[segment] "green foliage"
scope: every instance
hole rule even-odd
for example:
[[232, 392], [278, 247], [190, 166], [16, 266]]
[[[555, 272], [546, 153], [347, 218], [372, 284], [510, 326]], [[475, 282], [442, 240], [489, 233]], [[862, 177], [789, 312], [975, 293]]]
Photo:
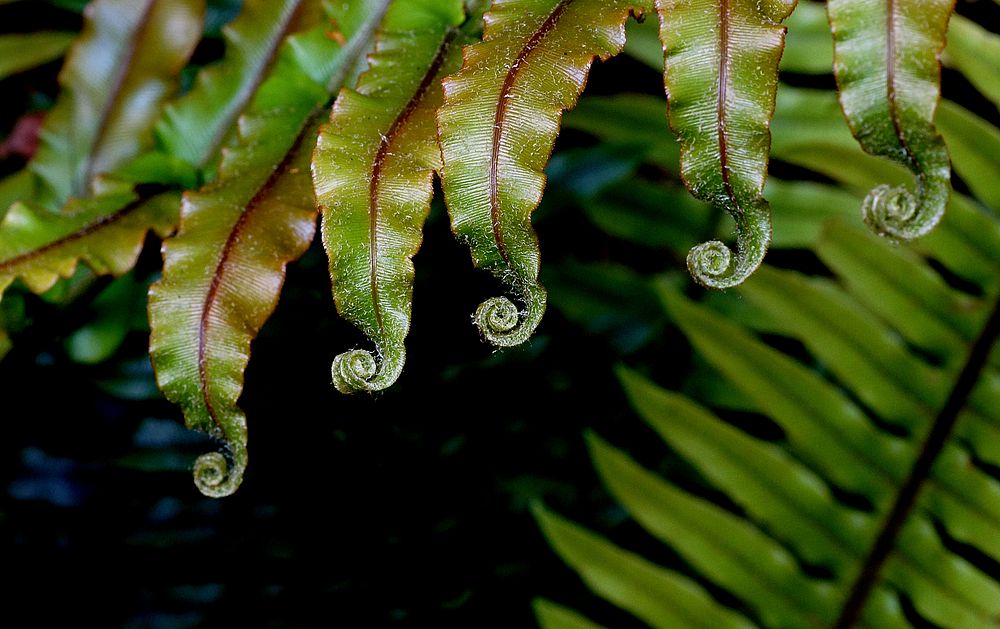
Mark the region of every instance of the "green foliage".
[[771, 0], [763, 2], [738, 2], [657, 0], [661, 26], [660, 36], [665, 50], [665, 84], [670, 103], [670, 123], [681, 144], [681, 175], [695, 196], [732, 215], [737, 227], [737, 250], [735, 254], [721, 241], [706, 242], [691, 250], [686, 261], [693, 277], [704, 286], [722, 289], [740, 284], [761, 264], [771, 239], [771, 210], [762, 196], [770, 147], [768, 123], [773, 114], [778, 65], [784, 45], [784, 29], [778, 26], [795, 7], [795, 0]]
[[950, 189], [950, 166], [947, 148], [933, 124], [934, 112], [939, 99], [940, 55], [944, 47], [948, 23], [955, 0], [890, 0], [884, 4], [846, 0], [831, 0], [828, 9], [834, 40], [834, 73], [840, 87], [840, 103], [855, 136], [866, 152], [891, 158], [907, 167], [917, 178], [916, 195], [903, 188], [882, 184], [871, 191], [863, 206], [865, 220], [876, 232], [895, 239], [911, 240], [926, 234], [938, 223], [945, 210]]
[[[472, 39], [459, 28], [466, 18], [461, 0], [432, 0], [392, 6], [385, 17], [369, 66], [355, 90], [345, 89], [335, 104], [329, 122], [320, 133], [313, 161], [318, 202], [323, 215], [323, 242], [329, 257], [334, 296], [339, 312], [374, 340], [379, 360], [366, 350], [354, 350], [337, 356], [332, 369], [334, 385], [344, 393], [382, 390], [397, 380], [405, 360], [405, 338], [409, 328], [414, 270], [411, 259], [421, 244], [423, 223], [430, 209], [434, 173], [442, 167], [436, 139], [435, 113], [442, 101], [439, 79], [459, 69], [463, 45]], [[468, 20], [477, 29], [475, 17]]]
[[300, 258], [314, 236], [316, 212], [308, 172], [313, 140], [329, 99], [352, 70], [385, 6], [385, 2], [354, 4], [354, 11], [339, 18], [349, 29], [343, 47], [323, 34], [324, 25], [289, 39], [274, 68], [241, 119], [238, 141], [225, 153], [217, 181], [185, 197], [178, 234], [164, 244], [164, 275], [150, 290], [151, 355], [158, 382], [167, 397], [182, 406], [188, 426], [210, 433], [224, 443], [224, 454], [212, 453], [202, 456], [195, 465], [195, 481], [206, 495], [224, 496], [238, 488], [246, 463], [247, 421], [236, 403], [242, 389], [243, 373], [250, 356], [250, 342], [276, 306], [287, 262]]
[[[240, 15], [221, 31], [226, 54], [212, 65], [184, 70], [202, 35], [203, 1], [93, 0], [60, 76], [61, 91], [41, 130], [41, 146], [26, 171], [0, 184], [0, 199], [13, 203], [0, 225], [0, 288], [19, 280], [29, 291], [46, 291], [86, 263], [83, 284], [102, 274], [121, 275], [133, 266], [149, 230], [163, 238], [164, 277], [150, 291], [151, 355], [161, 389], [182, 408], [188, 425], [220, 439], [222, 450], [199, 459], [195, 480], [204, 493], [218, 497], [236, 490], [246, 464], [247, 421], [238, 405], [252, 342], [277, 304], [287, 264], [302, 255], [312, 241], [319, 208], [337, 309], [370, 339], [375, 349], [344, 352], [333, 363], [334, 384], [344, 392], [383, 390], [401, 374], [411, 313], [415, 256], [432, 199], [434, 174], [439, 176], [456, 238], [470, 247], [474, 265], [490, 272], [511, 294], [481, 303], [474, 319], [485, 339], [502, 348], [527, 341], [543, 317], [548, 295], [539, 282], [540, 249], [531, 221], [546, 186], [546, 169], [565, 111], [576, 106], [593, 61], [617, 55], [632, 35], [630, 50], [664, 74], [675, 141], [669, 136], [663, 99], [620, 97], [590, 102], [566, 117], [567, 126], [592, 132], [606, 142], [589, 157], [597, 175], [581, 182], [573, 194], [593, 223], [618, 237], [673, 251], [716, 238], [691, 250], [687, 262], [698, 283], [717, 288], [735, 287], [760, 265], [771, 240], [771, 204], [778, 247], [812, 247], [825, 260], [839, 251], [824, 221], [850, 214], [860, 191], [907, 180], [906, 168], [859, 153], [830, 92], [776, 88], [791, 0], [613, 0], [496, 0], [492, 3], [417, 0], [283, 1], [245, 0]], [[868, 16], [869, 2], [830, 2], [844, 109], [865, 150], [898, 158], [918, 177], [918, 203], [879, 187], [889, 213], [913, 214], [914, 226], [882, 230], [897, 238], [922, 234], [939, 219], [947, 198], [950, 170], [944, 145], [931, 121], [938, 99], [938, 58], [952, 6], [944, 1], [922, 5], [895, 0]], [[972, 199], [956, 193], [940, 230], [916, 246], [966, 280], [983, 281], [995, 277], [992, 223]], [[997, 130], [960, 107], [944, 104], [939, 123], [959, 175], [980, 202], [995, 207]], [[595, 271], [581, 265], [554, 276], [568, 284], [588, 276], [594, 301], [576, 303], [578, 321], [602, 309], [601, 285], [635, 298], [624, 316], [608, 315], [592, 329], [613, 333], [641, 320], [641, 332], [616, 338], [626, 352], [635, 351], [659, 330], [650, 290], [622, 267]], [[786, 57], [785, 69], [820, 73], [830, 41], [819, 5], [806, 2], [790, 23], [802, 29], [799, 52]], [[766, 179], [769, 155], [832, 178], [839, 185]], [[663, 169], [674, 183], [623, 181], [644, 162]], [[948, 60], [970, 73], [985, 64], [959, 42]], [[900, 305], [924, 295], [917, 282], [894, 282]], [[992, 51], [995, 37], [959, 20], [958, 27]], [[206, 38], [217, 36], [219, 5], [205, 19]], [[939, 350], [969, 341], [960, 334], [935, 338]], [[717, 225], [722, 209], [734, 218], [736, 231]], [[865, 256], [853, 253], [842, 263], [862, 265]], [[606, 157], [620, 169], [601, 169]]]
[[0, 79], [48, 62], [58, 59], [63, 55], [75, 38], [74, 33], [50, 32], [40, 32], [28, 34], [15, 34], [0, 36]]
[[[804, 232], [777, 247], [805, 249], [816, 263], [812, 274], [766, 265], [729, 295], [685, 291], [673, 272], [651, 281], [667, 318], [690, 344], [692, 366], [682, 381], [668, 388], [656, 383], [656, 363], [618, 368], [617, 376], [636, 414], [662, 439], [659, 460], [645, 448], [633, 454], [590, 432], [585, 436], [594, 467], [613, 498], [647, 534], [672, 550], [655, 561], [634, 554], [612, 539], [626, 536], [613, 527], [601, 536], [538, 505], [535, 516], [551, 544], [594, 593], [654, 627], [714, 627], [736, 622], [750, 626], [995, 627], [1000, 593], [995, 567], [1000, 558], [1000, 480], [996, 474], [1000, 442], [1000, 403], [995, 346], [1000, 330], [1000, 221], [993, 212], [997, 128], [948, 100], [938, 111], [938, 126], [954, 157], [956, 175], [975, 198], [953, 192], [938, 230], [908, 248], [894, 246], [861, 230], [853, 217], [857, 200], [877, 183], [904, 183], [907, 171], [861, 154], [838, 115], [832, 93], [781, 87], [773, 125], [775, 159], [831, 177], [838, 185], [771, 180], [776, 226], [786, 210], [796, 214]], [[616, 96], [583, 102], [565, 124], [612, 139], [628, 130], [594, 122], [645, 111], [644, 99]], [[640, 206], [635, 211], [653, 225], [641, 234], [623, 228], [612, 232], [636, 246], [651, 246], [649, 233], [667, 233], [683, 220], [667, 214], [651, 215]], [[656, 139], [636, 141], [646, 160], [677, 173], [672, 153]], [[537, 615], [543, 628], [555, 627], [573, 612], [545, 613], [547, 603], [539, 603]], [[950, 60], [971, 77], [979, 62]], [[826, 205], [828, 210], [810, 215], [799, 208]], [[708, 613], [736, 614], [733, 620], [712, 619]], [[685, 242], [664, 241], [674, 251], [684, 250]], [[661, 594], [654, 603], [643, 596], [649, 590]], [[661, 461], [655, 472], [646, 461]]]

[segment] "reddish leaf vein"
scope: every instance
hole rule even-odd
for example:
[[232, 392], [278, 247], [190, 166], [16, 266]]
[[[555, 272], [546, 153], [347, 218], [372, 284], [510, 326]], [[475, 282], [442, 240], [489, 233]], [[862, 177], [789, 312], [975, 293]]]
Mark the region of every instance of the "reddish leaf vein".
[[520, 52], [508, 71], [499, 94], [493, 130], [489, 182], [489, 189], [491, 212], [491, 219], [494, 237], [498, 250], [504, 262], [510, 266], [511, 262], [502, 233], [498, 178], [499, 166], [499, 157], [504, 125], [514, 85], [522, 67], [527, 58], [555, 26], [573, 0], [561, 0], [546, 19], [532, 35]]
[[416, 110], [425, 96], [432, 86], [445, 61], [449, 50], [459, 33], [458, 29], [452, 28], [446, 35], [429, 67], [416, 91], [393, 122], [386, 134], [382, 136], [379, 147], [374, 158], [370, 178], [370, 273], [373, 307], [380, 334], [385, 333], [379, 295], [378, 272], [378, 224], [380, 212], [379, 203], [380, 187], [383, 166], [393, 144], [406, 123]]
[[733, 189], [729, 171], [728, 142], [726, 125], [727, 121], [727, 105], [730, 62], [730, 0], [720, 0], [720, 14], [719, 18], [720, 40], [717, 115], [717, 128], [719, 140], [721, 175], [725, 190], [735, 209], [740, 208]]

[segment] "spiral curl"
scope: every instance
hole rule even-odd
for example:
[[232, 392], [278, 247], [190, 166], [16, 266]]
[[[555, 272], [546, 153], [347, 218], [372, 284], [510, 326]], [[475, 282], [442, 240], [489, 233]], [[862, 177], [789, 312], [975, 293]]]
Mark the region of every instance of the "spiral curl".
[[378, 360], [372, 352], [360, 349], [350, 350], [335, 357], [332, 366], [332, 380], [336, 389], [342, 393], [349, 394], [365, 391], [369, 392], [380, 391], [390, 386], [398, 379], [405, 361], [405, 347], [401, 343], [391, 351], [382, 352], [382, 359]]
[[698, 283], [708, 288], [723, 289], [735, 287], [747, 279], [761, 264], [770, 244], [771, 236], [770, 206], [761, 197], [738, 212], [731, 212], [736, 220], [737, 234], [737, 246], [735, 252], [722, 242], [715, 240], [699, 244], [690, 250], [687, 257], [687, 265], [690, 273]]
[[245, 449], [240, 448], [242, 454], [227, 456], [219, 452], [212, 452], [201, 455], [195, 462], [193, 469], [194, 482], [201, 493], [208, 497], [219, 498], [231, 495], [241, 484], [246, 465]]
[[926, 199], [919, 198], [903, 186], [883, 185], [876, 186], [866, 197], [862, 205], [863, 220], [874, 232], [895, 242], [912, 240], [928, 234], [943, 216], [945, 202], [931, 203]]
[[547, 299], [546, 290], [540, 285], [536, 283], [522, 288], [522, 298], [526, 307], [522, 312], [513, 301], [506, 297], [494, 297], [486, 300], [478, 306], [473, 316], [473, 320], [485, 340], [498, 347], [511, 347], [521, 344], [530, 338], [539, 324], [544, 313]]

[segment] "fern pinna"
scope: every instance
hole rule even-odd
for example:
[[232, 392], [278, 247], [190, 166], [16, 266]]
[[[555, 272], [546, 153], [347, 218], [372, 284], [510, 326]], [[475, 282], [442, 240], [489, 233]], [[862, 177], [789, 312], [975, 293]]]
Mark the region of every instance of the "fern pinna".
[[[676, 203], [707, 218], [724, 211], [735, 221], [734, 247], [716, 239], [693, 247], [686, 259], [696, 282], [711, 288], [736, 287], [760, 265], [772, 240], [770, 191], [788, 201], [804, 189], [766, 181], [768, 158], [801, 135], [770, 134], [786, 28], [795, 0], [493, 0], [355, 0], [332, 3], [319, 0], [245, 0], [240, 16], [224, 29], [225, 56], [199, 71], [187, 91], [178, 97], [179, 75], [196, 46], [204, 0], [93, 0], [60, 78], [62, 91], [41, 132], [41, 147], [25, 170], [2, 183], [0, 198], [10, 201], [0, 228], [0, 288], [19, 280], [36, 293], [73, 274], [81, 260], [94, 273], [120, 275], [132, 267], [149, 230], [163, 238], [164, 277], [150, 290], [151, 354], [160, 388], [183, 409], [188, 425], [220, 439], [220, 451], [200, 458], [195, 470], [198, 487], [209, 496], [229, 495], [239, 484], [246, 464], [247, 422], [238, 404], [252, 341], [277, 304], [286, 265], [299, 257], [312, 242], [319, 213], [337, 310], [367, 336], [372, 347], [344, 351], [333, 360], [333, 383], [342, 392], [382, 390], [401, 376], [412, 309], [413, 263], [438, 176], [457, 239], [469, 246], [474, 265], [491, 273], [508, 293], [479, 304], [473, 319], [485, 340], [500, 348], [524, 343], [539, 325], [549, 299], [539, 280], [540, 248], [530, 220], [546, 185], [545, 170], [566, 111], [575, 107], [595, 59], [605, 60], [623, 51], [629, 19], [659, 22], [658, 37], [646, 38], [644, 57], [664, 71], [670, 126], [681, 147], [666, 148], [697, 201], [675, 197]], [[893, 158], [916, 175], [916, 193], [885, 185], [899, 183], [899, 173], [884, 164], [869, 171], [887, 175], [864, 204], [868, 223], [895, 241], [926, 234], [949, 202], [949, 159], [933, 119], [938, 98], [939, 60], [952, 3], [840, 0], [828, 4], [843, 111], [864, 150]], [[802, 42], [822, 39], [822, 8], [807, 3]], [[967, 48], [956, 47], [955, 57], [976, 63]], [[667, 106], [662, 99], [651, 106], [663, 122]], [[630, 203], [649, 205], [649, 200], [632, 189]], [[786, 63], [817, 66], [801, 54]], [[955, 152], [960, 175], [968, 155]], [[975, 128], [959, 114], [954, 125]], [[827, 212], [798, 203], [803, 212]]]
[[[797, 238], [776, 240], [775, 248], [806, 250], [818, 261], [812, 274], [765, 266], [731, 294], [684, 291], [674, 271], [651, 279], [632, 274], [629, 280], [656, 293], [665, 318], [690, 345], [691, 374], [668, 387], [657, 382], [657, 365], [639, 359], [617, 369], [617, 378], [636, 415], [662, 440], [659, 460], [643, 447], [633, 454], [590, 431], [585, 437], [594, 467], [617, 506], [605, 510], [613, 516], [583, 526], [539, 504], [534, 512], [549, 542], [593, 593], [624, 611], [588, 617], [552, 600], [538, 599], [535, 612], [543, 628], [612, 626], [627, 614], [652, 627], [996, 627], [1000, 600], [996, 567], [1000, 557], [1000, 403], [995, 346], [1000, 332], [1000, 227], [990, 194], [995, 162], [974, 157], [974, 145], [1000, 147], [1000, 130], [953, 102], [942, 101], [937, 124], [954, 157], [956, 172], [971, 196], [953, 191], [937, 230], [908, 249], [873, 237], [857, 226], [856, 205], [877, 184], [905, 184], [912, 175], [909, 162], [889, 163], [861, 152], [843, 122], [833, 93], [782, 86], [776, 105], [774, 158], [828, 176], [838, 184], [771, 181], [767, 188], [778, 225], [793, 213], [822, 202], [839, 209], [799, 224]], [[607, 97], [586, 101], [566, 124], [610, 139], [627, 130], [594, 126], [594, 118], [646, 112], [644, 97]], [[623, 228], [618, 235], [637, 247], [681, 221], [661, 213], [641, 235]], [[662, 169], [678, 169], [671, 156], [647, 138], [634, 148]], [[957, 53], [949, 62], [972, 77], [979, 61]], [[650, 553], [646, 537], [671, 548], [669, 553]], [[638, 539], [625, 531], [634, 521], [646, 532]], [[649, 182], [649, 194], [664, 194], [665, 184]], [[819, 73], [821, 69], [798, 64], [794, 72]], [[956, 18], [951, 33], [968, 26]], [[598, 191], [594, 211], [604, 212]]]

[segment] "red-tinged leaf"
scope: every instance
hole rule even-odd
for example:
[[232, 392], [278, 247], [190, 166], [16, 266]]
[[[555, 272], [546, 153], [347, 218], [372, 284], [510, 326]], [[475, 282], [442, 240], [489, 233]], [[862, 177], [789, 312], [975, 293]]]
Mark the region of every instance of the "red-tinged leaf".
[[50, 209], [60, 208], [71, 196], [86, 196], [92, 193], [91, 185], [96, 176], [110, 172], [152, 145], [152, 128], [159, 116], [163, 102], [175, 92], [177, 75], [187, 62], [201, 34], [204, 0], [96, 0], [87, 6], [83, 33], [71, 50], [59, 79], [63, 91], [41, 130], [41, 144], [30, 167], [39, 179], [37, 202]]
[[355, 90], [344, 89], [334, 105], [330, 121], [321, 132], [313, 163], [317, 198], [323, 213], [323, 241], [329, 257], [334, 295], [339, 312], [373, 340], [378, 354], [358, 349], [338, 355], [333, 364], [333, 382], [344, 393], [385, 389], [398, 378], [405, 360], [405, 341], [410, 321], [414, 270], [411, 260], [422, 240], [421, 230], [431, 204], [433, 172], [440, 169], [440, 154], [436, 139], [435, 112], [442, 102], [441, 77], [456, 70], [461, 63], [461, 46], [471, 40], [458, 29], [464, 16], [462, 0], [397, 0], [385, 17], [366, 71]]
[[161, 187], [141, 187], [137, 194], [127, 185], [117, 184], [93, 199], [71, 201], [60, 216], [20, 203], [14, 204], [0, 224], [0, 295], [18, 277], [34, 292], [41, 293], [52, 287], [58, 279], [71, 277], [81, 259], [98, 274], [120, 275], [131, 269], [141, 250], [147, 231], [153, 229], [163, 238], [173, 230], [177, 217], [178, 193], [164, 192]]
[[283, 48], [273, 71], [240, 121], [238, 142], [225, 152], [217, 181], [201, 190], [184, 196], [179, 234], [164, 244], [164, 275], [150, 291], [151, 355], [159, 385], [168, 398], [182, 407], [188, 427], [209, 433], [224, 442], [222, 451], [205, 454], [195, 463], [195, 483], [204, 494], [218, 498], [232, 493], [239, 486], [247, 461], [247, 418], [237, 404], [252, 341], [276, 305], [285, 274], [285, 265], [305, 252], [314, 234], [316, 209], [309, 173], [309, 161], [318, 128], [330, 98], [366, 49], [388, 0], [370, 0], [352, 4], [338, 22], [349, 37], [343, 47], [325, 35], [324, 26], [290, 38]]
[[693, 277], [704, 286], [722, 289], [740, 284], [760, 265], [771, 241], [771, 208], [763, 196], [770, 146], [769, 122], [774, 112], [779, 60], [783, 51], [785, 28], [779, 24], [792, 13], [796, 0], [657, 0], [666, 65], [664, 79], [669, 101], [670, 123], [681, 144], [681, 175], [693, 195], [730, 214], [736, 222], [737, 245], [735, 254], [722, 241], [711, 241], [692, 248], [686, 261]]
[[543, 171], [558, 132], [562, 112], [574, 106], [584, 86], [593, 58], [606, 59], [621, 52], [625, 42], [625, 24], [630, 14], [640, 15], [649, 3], [637, 0], [496, 0], [485, 18], [484, 42], [465, 49], [462, 70], [444, 81], [445, 101], [437, 116], [443, 159], [442, 182], [456, 237], [469, 245], [475, 265], [488, 270], [510, 288], [523, 310], [506, 297], [493, 298], [480, 305], [474, 318], [484, 337], [497, 346], [513, 346], [528, 339], [543, 317], [546, 301], [545, 289], [537, 282], [540, 253], [529, 216], [539, 203], [545, 183]]

